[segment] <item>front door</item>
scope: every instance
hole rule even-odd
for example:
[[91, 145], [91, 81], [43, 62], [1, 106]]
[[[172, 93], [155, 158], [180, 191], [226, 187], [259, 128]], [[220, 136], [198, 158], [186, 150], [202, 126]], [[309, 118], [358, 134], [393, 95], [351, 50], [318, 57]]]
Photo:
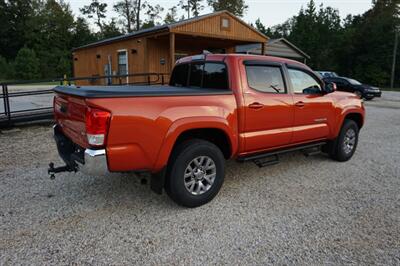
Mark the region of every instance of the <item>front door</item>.
[[284, 146], [289, 144], [292, 136], [292, 127], [294, 116], [293, 99], [291, 94], [289, 94], [283, 76], [283, 69], [281, 65], [256, 62], [257, 63], [247, 63], [245, 67], [247, 79], [244, 83], [244, 114], [245, 112], [244, 132], [245, 152], [250, 153]]
[[298, 144], [310, 141], [314, 141], [320, 139], [324, 139], [330, 134], [330, 126], [334, 121], [334, 108], [332, 100], [329, 94], [323, 93], [322, 88], [323, 85], [321, 81], [314, 76], [310, 71], [303, 69], [289, 68], [288, 71], [289, 81], [292, 87], [294, 106], [294, 119], [292, 144]]

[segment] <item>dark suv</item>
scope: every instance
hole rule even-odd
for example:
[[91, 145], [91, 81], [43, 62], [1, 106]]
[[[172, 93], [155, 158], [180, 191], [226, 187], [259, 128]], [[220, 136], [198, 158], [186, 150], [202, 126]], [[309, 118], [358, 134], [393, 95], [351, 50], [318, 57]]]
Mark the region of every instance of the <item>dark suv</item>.
[[381, 91], [379, 88], [364, 84], [363, 84], [356, 80], [344, 77], [327, 77], [322, 79], [328, 83], [332, 83], [332, 82], [336, 84], [339, 91], [343, 91], [350, 92], [357, 94], [360, 98], [365, 98], [363, 99], [369, 100], [373, 99], [375, 97], [381, 97]]

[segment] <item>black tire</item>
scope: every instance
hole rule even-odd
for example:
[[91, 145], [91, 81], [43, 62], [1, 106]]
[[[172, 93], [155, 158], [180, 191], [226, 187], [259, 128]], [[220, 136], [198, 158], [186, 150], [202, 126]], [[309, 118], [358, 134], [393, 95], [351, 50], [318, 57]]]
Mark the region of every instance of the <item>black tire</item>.
[[355, 94], [361, 99], [365, 98], [364, 97], [363, 93], [360, 91], [355, 91], [354, 94]]
[[[174, 150], [171, 158], [169, 162], [165, 185], [165, 189], [170, 198], [178, 204], [182, 206], [193, 208], [203, 205], [209, 202], [217, 195], [223, 184], [225, 172], [225, 159], [220, 149], [212, 143], [201, 139], [192, 139], [179, 144]], [[184, 177], [186, 172], [190, 171], [189, 164], [193, 166], [193, 161], [200, 157], [205, 157], [205, 161], [211, 159], [215, 166], [213, 174], [215, 176], [211, 185], [207, 191], [202, 192], [202, 194], [194, 195], [195, 191], [190, 192], [186, 185], [195, 179], [196, 191], [199, 186], [199, 181], [209, 184], [203, 177], [203, 181], [199, 180], [194, 177], [189, 177], [189, 181]], [[207, 177], [207, 171], [202, 170]], [[202, 183], [201, 187], [205, 188]], [[194, 191], [193, 187], [190, 188]]]
[[[359, 134], [359, 128], [356, 122], [352, 120], [346, 119], [343, 124], [338, 137], [331, 143], [328, 146], [330, 145], [329, 150], [329, 154], [331, 158], [337, 161], [342, 162], [348, 161], [354, 154], [357, 147]], [[354, 133], [354, 142], [349, 140], [352, 138], [348, 138]]]

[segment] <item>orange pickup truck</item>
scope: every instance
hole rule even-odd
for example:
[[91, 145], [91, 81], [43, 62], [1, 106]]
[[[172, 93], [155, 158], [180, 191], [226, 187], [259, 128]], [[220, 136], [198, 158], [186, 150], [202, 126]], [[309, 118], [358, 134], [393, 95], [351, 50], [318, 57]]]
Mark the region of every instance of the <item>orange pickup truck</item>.
[[338, 161], [347, 161], [352, 157], [357, 146], [359, 129], [363, 126], [365, 113], [362, 101], [354, 94], [336, 91], [333, 83], [325, 84], [310, 68], [296, 61], [273, 57], [246, 55], [219, 55], [210, 54], [187, 57], [178, 60], [171, 76], [169, 86], [89, 86], [85, 87], [61, 86], [55, 88], [54, 109], [56, 122], [54, 133], [59, 153], [67, 165], [56, 168], [50, 163], [49, 173], [53, 178], [55, 173], [66, 171], [81, 171], [91, 175], [98, 175], [110, 172], [151, 172], [151, 188], [160, 194], [163, 188], [176, 203], [189, 207], [197, 207], [213, 199], [221, 188], [224, 178], [225, 160], [252, 161], [261, 167], [278, 162], [280, 153], [297, 150], [303, 151], [307, 155], [323, 151]]

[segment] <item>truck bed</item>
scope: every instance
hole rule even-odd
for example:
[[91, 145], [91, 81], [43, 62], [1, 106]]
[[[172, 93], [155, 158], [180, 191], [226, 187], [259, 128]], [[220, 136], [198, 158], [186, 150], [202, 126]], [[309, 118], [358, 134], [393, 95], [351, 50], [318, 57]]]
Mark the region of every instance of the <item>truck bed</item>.
[[232, 94], [231, 90], [212, 89], [202, 88], [183, 87], [165, 86], [160, 85], [154, 86], [149, 85], [145, 86], [121, 85], [123, 86], [84, 86], [80, 87], [74, 86], [58, 86], [54, 88], [54, 92], [70, 95], [86, 98], [107, 98], [130, 97], [138, 97], [173, 96], [218, 95]]

